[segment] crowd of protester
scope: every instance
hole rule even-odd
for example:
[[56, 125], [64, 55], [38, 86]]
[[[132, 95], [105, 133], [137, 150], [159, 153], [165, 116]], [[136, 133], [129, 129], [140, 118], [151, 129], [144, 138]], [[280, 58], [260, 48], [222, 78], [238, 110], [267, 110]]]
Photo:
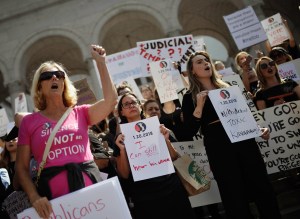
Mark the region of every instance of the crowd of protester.
[[[180, 212], [184, 212], [187, 218], [203, 218], [202, 207], [192, 209], [187, 194], [176, 173], [136, 182], [133, 180], [126, 152], [125, 137], [120, 130], [120, 124], [137, 121], [157, 115], [161, 124], [160, 129], [165, 138], [166, 144], [172, 160], [177, 160], [178, 154], [171, 142], [192, 141], [201, 127], [201, 133], [204, 137], [204, 143], [210, 165], [219, 188], [223, 207], [225, 211], [223, 216], [229, 218], [254, 218], [248, 206], [250, 200], [256, 204], [261, 218], [281, 218], [275, 194], [270, 183], [264, 162], [254, 138], [236, 143], [230, 142], [208, 96], [208, 91], [229, 86], [217, 72], [225, 68], [224, 62], [213, 60], [207, 52], [199, 51], [191, 55], [187, 63], [188, 91], [184, 94], [182, 103], [178, 100], [161, 103], [156, 91], [146, 84], [141, 86], [143, 100], [139, 100], [128, 84], [121, 84], [116, 87], [112, 82], [105, 64], [105, 49], [96, 45], [91, 45], [91, 55], [97, 64], [100, 74], [104, 98], [94, 104], [77, 106], [77, 93], [68, 76], [67, 70], [62, 64], [50, 61], [41, 64], [34, 76], [31, 93], [35, 104], [36, 112], [24, 114], [17, 113], [15, 117], [15, 128], [1, 138], [2, 150], [0, 160], [0, 175], [1, 203], [16, 190], [24, 190], [33, 206], [41, 218], [49, 218], [52, 211], [50, 200], [80, 189], [103, 180], [100, 175], [100, 171], [106, 173], [109, 178], [118, 176], [133, 219], [155, 218], [179, 218]], [[261, 54], [253, 59], [248, 52], [242, 51], [236, 54], [235, 59], [236, 69], [246, 89], [251, 95], [258, 110], [300, 99], [300, 86], [294, 80], [281, 78], [278, 72], [278, 65], [300, 57], [298, 47], [292, 38], [287, 42], [273, 48], [268, 47], [269, 54]], [[71, 127], [57, 133], [58, 136], [66, 135], [71, 136], [75, 134], [83, 137], [79, 140], [72, 139], [75, 143], [84, 145], [84, 151], [80, 154], [70, 154], [66, 157], [61, 156], [53, 160], [47, 160], [43, 169], [38, 173], [44, 155], [44, 147], [37, 147], [45, 144], [49, 135], [48, 129], [53, 129], [63, 115], [69, 108], [73, 108], [64, 123], [64, 127]], [[214, 218], [221, 218], [217, 204], [208, 206], [209, 214]], [[261, 138], [268, 139], [270, 131], [266, 128], [261, 128]], [[53, 144], [51, 150], [59, 150], [68, 144]], [[2, 208], [0, 218], [10, 218]], [[38, 190], [34, 183], [38, 175]], [[225, 161], [224, 156], [231, 158]], [[241, 159], [246, 152], [247, 156]]]

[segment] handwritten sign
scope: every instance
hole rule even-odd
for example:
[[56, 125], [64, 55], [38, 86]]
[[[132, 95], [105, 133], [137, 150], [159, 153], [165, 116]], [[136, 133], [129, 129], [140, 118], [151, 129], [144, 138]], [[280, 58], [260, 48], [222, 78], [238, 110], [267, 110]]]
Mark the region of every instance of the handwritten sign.
[[215, 203], [217, 203], [221, 202], [221, 200], [218, 187], [216, 182], [214, 179], [213, 174], [210, 168], [208, 159], [206, 153], [205, 148], [203, 144], [203, 141], [204, 140], [200, 139], [196, 141], [178, 142], [174, 142], [172, 143], [174, 147], [181, 156], [185, 154], [187, 154], [197, 163], [199, 167], [203, 169], [203, 170], [211, 180], [211, 185], [210, 189], [204, 192], [197, 195], [193, 196], [190, 197], [190, 201], [192, 205], [192, 207], [203, 206]]
[[250, 6], [249, 6], [244, 9], [235, 12], [229, 15], [223, 17], [227, 25], [236, 44], [239, 50], [243, 49], [261, 42], [267, 40], [267, 37], [265, 32], [252, 7]]
[[281, 77], [287, 79], [292, 79], [296, 81], [300, 81], [300, 60], [299, 58], [295, 60], [294, 60], [278, 65], [278, 71]]
[[20, 112], [28, 112], [27, 103], [25, 93], [19, 93], [18, 97], [15, 98], [15, 113]]
[[125, 124], [120, 124], [121, 131], [125, 136], [125, 145], [128, 158], [134, 181], [138, 181], [142, 180], [156, 177], [169, 174], [174, 173], [174, 168], [164, 137], [160, 132], [159, 126], [160, 124], [157, 116], [146, 119], [137, 122], [133, 122]]
[[186, 35], [184, 36], [173, 37], [154, 40], [149, 41], [137, 42], [137, 46], [139, 50], [140, 59], [141, 65], [142, 70], [144, 74], [150, 74], [150, 70], [149, 63], [158, 61], [166, 59], [170, 59], [175, 62], [180, 62], [184, 72], [186, 69], [186, 63], [191, 53], [195, 52], [193, 42], [193, 35]]
[[244, 98], [245, 99], [247, 104], [251, 111], [252, 112], [258, 111], [251, 97], [248, 92], [245, 88], [244, 84], [241, 79], [239, 75], [237, 74], [233, 75], [231, 75], [225, 76], [221, 79], [232, 86], [233, 85], [237, 85], [240, 89]]
[[258, 124], [262, 127], [268, 127], [270, 130], [270, 139], [266, 141], [260, 138], [255, 138], [260, 148], [261, 152], [266, 164], [267, 170], [269, 174], [281, 171], [283, 171], [295, 168], [300, 167], [300, 100], [296, 101], [290, 102], [284, 104], [272, 107], [262, 110], [253, 113], [254, 117]]
[[0, 137], [1, 137], [7, 134], [7, 126], [9, 122], [9, 120], [5, 109], [3, 108], [1, 109], [0, 110]]
[[[61, 197], [51, 200], [53, 211], [50, 217], [50, 219], [74, 218], [91, 219], [97, 218], [102, 219], [113, 218], [117, 218], [132, 219], [124, 196], [119, 182], [117, 177], [114, 177], [95, 184]], [[34, 208], [30, 208], [17, 215], [19, 219], [31, 219], [40, 218], [36, 212]]]
[[261, 23], [267, 35], [271, 47], [273, 47], [280, 44], [286, 40], [290, 38], [290, 36], [283, 22], [280, 14], [278, 13], [261, 21]]
[[[150, 63], [150, 67], [152, 76], [159, 96], [160, 102], [163, 103], [173, 100], [178, 99], [177, 90], [178, 86], [177, 85], [176, 80], [180, 80], [182, 82], [180, 75], [176, 69], [174, 67], [171, 61], [171, 60], [166, 59], [161, 61], [155, 62]], [[173, 75], [177, 75], [180, 77], [173, 77]], [[183, 84], [181, 88], [185, 87], [183, 86]]]
[[106, 63], [111, 77], [114, 84], [117, 84], [127, 80], [127, 78], [135, 78], [144, 76], [148, 76], [145, 73], [143, 76], [141, 69], [138, 48], [136, 47], [131, 49], [120, 52], [106, 56]]
[[74, 85], [78, 91], [77, 96], [78, 94], [78, 98], [77, 105], [88, 104], [92, 104], [96, 102], [97, 100], [93, 92], [90, 88], [86, 78], [79, 80], [75, 82], [74, 81]]
[[208, 93], [210, 99], [214, 107], [225, 130], [232, 143], [244, 140], [260, 136], [261, 134], [260, 130], [252, 115], [250, 110], [246, 103], [238, 86], [230, 86], [232, 87], [213, 90]]

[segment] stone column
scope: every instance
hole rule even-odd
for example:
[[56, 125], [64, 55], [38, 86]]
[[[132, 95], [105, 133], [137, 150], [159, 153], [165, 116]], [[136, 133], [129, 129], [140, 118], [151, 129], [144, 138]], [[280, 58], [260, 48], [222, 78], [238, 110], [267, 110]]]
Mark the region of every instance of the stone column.
[[91, 79], [92, 85], [91, 83], [92, 88], [91, 88], [93, 91], [98, 101], [99, 100], [103, 98], [103, 93], [101, 85], [100, 76], [97, 67], [92, 58], [88, 58], [86, 61], [88, 67], [88, 71]]

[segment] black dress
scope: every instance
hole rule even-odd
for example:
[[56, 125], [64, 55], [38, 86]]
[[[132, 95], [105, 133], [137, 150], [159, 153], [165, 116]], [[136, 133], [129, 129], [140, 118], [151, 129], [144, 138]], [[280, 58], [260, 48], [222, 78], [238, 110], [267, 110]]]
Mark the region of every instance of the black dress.
[[266, 89], [258, 90], [255, 96], [257, 101], [260, 100], [264, 100], [267, 108], [272, 107], [274, 106], [274, 102], [279, 99], [283, 99], [286, 102], [295, 101], [299, 99], [297, 95], [293, 90], [298, 84], [294, 81], [290, 79], [286, 79], [283, 83]]
[[249, 202], [250, 196], [257, 205], [261, 218], [281, 218], [279, 210], [273, 190], [268, 178], [266, 168], [259, 149], [254, 139], [245, 140], [240, 142], [232, 143], [228, 137], [221, 123], [220, 122], [210, 123], [219, 119], [217, 114], [209, 98], [207, 97], [203, 110], [201, 119], [194, 117], [193, 113], [195, 109], [191, 93], [184, 94], [182, 108], [185, 123], [185, 128], [192, 137], [197, 133], [200, 127], [204, 137], [204, 144], [211, 169], [218, 185], [221, 197], [227, 217], [231, 219], [248, 219], [252, 218], [249, 208]]

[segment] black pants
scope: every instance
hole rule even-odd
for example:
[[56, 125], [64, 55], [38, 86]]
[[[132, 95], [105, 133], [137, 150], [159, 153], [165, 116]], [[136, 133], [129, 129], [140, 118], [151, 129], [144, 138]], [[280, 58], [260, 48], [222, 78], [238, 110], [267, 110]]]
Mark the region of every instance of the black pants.
[[210, 124], [203, 132], [204, 134], [204, 143], [211, 169], [219, 187], [221, 197], [227, 217], [230, 219], [244, 219], [253, 218], [250, 212], [249, 205], [249, 200], [254, 201], [260, 214], [260, 218], [265, 219], [273, 218], [274, 219], [281, 218], [276, 198], [271, 184], [269, 180], [265, 165], [258, 147], [254, 139], [246, 140], [239, 142], [231, 143], [224, 129], [220, 123]]

